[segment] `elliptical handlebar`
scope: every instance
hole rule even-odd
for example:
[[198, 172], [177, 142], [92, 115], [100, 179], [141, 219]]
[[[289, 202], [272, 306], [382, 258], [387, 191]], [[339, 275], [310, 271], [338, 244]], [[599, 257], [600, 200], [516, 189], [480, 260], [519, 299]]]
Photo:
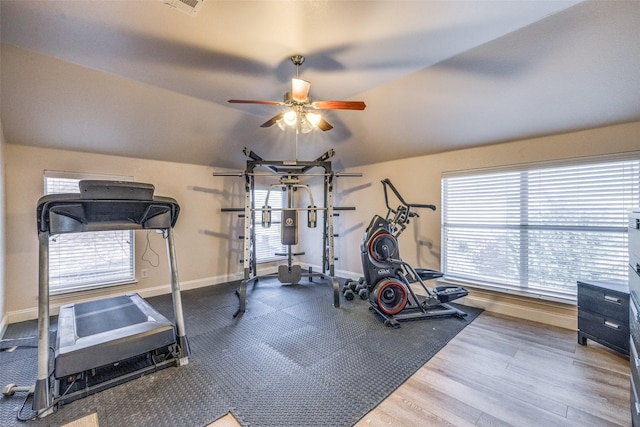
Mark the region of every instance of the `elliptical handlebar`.
[[[402, 204], [409, 209], [410, 208], [426, 208], [435, 211], [437, 206], [430, 204], [411, 204], [406, 202], [392, 183], [387, 177], [381, 181], [383, 185], [384, 191], [385, 202], [386, 206], [391, 212], [397, 212], [391, 208], [389, 204], [387, 190], [387, 186], [389, 186], [395, 195]], [[418, 215], [415, 213], [410, 213], [410, 216]]]

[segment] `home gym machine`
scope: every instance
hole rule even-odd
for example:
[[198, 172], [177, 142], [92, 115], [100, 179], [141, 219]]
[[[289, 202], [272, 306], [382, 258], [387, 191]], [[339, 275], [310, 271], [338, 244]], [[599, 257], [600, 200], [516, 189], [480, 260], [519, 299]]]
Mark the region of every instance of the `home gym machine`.
[[[425, 319], [452, 316], [463, 317], [467, 314], [447, 303], [467, 295], [468, 291], [462, 287], [452, 286], [440, 286], [430, 290], [423, 282], [444, 276], [442, 272], [428, 269], [414, 268], [400, 258], [398, 242], [397, 238], [405, 230], [411, 219], [419, 216], [415, 209], [423, 208], [435, 210], [435, 205], [407, 203], [388, 178], [382, 181], [387, 212], [385, 219], [375, 214], [366, 230], [361, 247], [361, 254], [366, 291], [359, 293], [368, 297], [372, 310], [382, 317], [386, 326], [399, 327], [401, 321]], [[389, 205], [388, 187], [401, 203], [395, 210]], [[426, 295], [418, 295], [411, 286], [418, 283]], [[344, 292], [351, 291], [350, 283], [346, 283]]]
[[[60, 405], [171, 365], [179, 366], [188, 364], [189, 348], [185, 331], [173, 236], [173, 228], [179, 215], [179, 205], [173, 198], [154, 196], [154, 186], [150, 184], [114, 181], [82, 180], [79, 185], [80, 193], [54, 194], [41, 197], [36, 207], [39, 245], [38, 348], [37, 379], [34, 387], [6, 386], [4, 391], [7, 395], [19, 390], [33, 393], [32, 407], [38, 417], [43, 417], [55, 411]], [[166, 239], [175, 323], [165, 318], [136, 293], [81, 303], [60, 306], [52, 372], [50, 367], [49, 238], [58, 234], [95, 231], [159, 229]]]
[[[262, 277], [277, 277], [280, 282], [294, 284], [299, 282], [302, 277], [308, 277], [310, 281], [314, 277], [328, 278], [332, 281], [334, 306], [339, 308], [340, 302], [339, 282], [335, 277], [334, 230], [333, 219], [339, 210], [355, 210], [355, 207], [333, 207], [333, 192], [334, 178], [341, 176], [362, 176], [356, 173], [350, 174], [333, 172], [330, 159], [334, 154], [334, 150], [329, 150], [313, 161], [302, 161], [298, 160], [286, 161], [265, 160], [254, 152], [245, 148], [243, 152], [247, 158], [245, 171], [236, 173], [222, 172], [214, 172], [214, 176], [236, 176], [243, 177], [245, 181], [245, 208], [223, 208], [221, 212], [240, 212], [244, 220], [243, 248], [244, 252], [242, 260], [244, 271], [244, 277], [237, 292], [240, 301], [239, 308], [234, 317], [246, 311], [246, 294], [247, 286], [256, 282]], [[287, 261], [286, 265], [279, 265], [277, 276], [272, 274], [259, 276], [257, 270], [255, 237], [256, 212], [260, 212], [263, 227], [270, 227], [273, 213], [280, 210], [281, 220], [281, 244], [287, 247], [287, 252], [275, 255], [286, 256]], [[300, 266], [293, 263], [293, 257], [304, 253], [293, 253], [292, 246], [298, 242], [298, 212], [307, 212], [307, 224], [309, 228], [317, 227], [317, 214], [323, 212], [322, 273], [314, 273], [310, 266], [307, 273]], [[269, 186], [264, 206], [255, 207], [255, 177], [278, 177], [278, 182]], [[324, 197], [324, 207], [316, 207], [311, 189], [308, 185], [301, 182], [302, 177], [323, 177]], [[281, 190], [287, 195], [282, 208], [272, 208], [269, 204], [269, 196], [272, 190]], [[302, 188], [308, 195], [310, 204], [306, 207], [295, 207], [294, 193]], [[311, 172], [319, 168], [322, 172]]]

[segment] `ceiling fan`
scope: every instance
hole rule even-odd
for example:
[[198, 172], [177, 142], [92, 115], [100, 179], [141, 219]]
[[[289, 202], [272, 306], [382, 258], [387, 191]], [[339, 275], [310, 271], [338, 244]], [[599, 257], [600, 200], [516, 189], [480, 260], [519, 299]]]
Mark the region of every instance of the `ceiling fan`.
[[261, 125], [261, 127], [269, 127], [276, 124], [283, 130], [288, 126], [295, 127], [305, 133], [309, 132], [313, 129], [317, 128], [323, 131], [328, 131], [334, 127], [322, 117], [318, 110], [363, 110], [367, 107], [363, 101], [313, 101], [309, 95], [311, 83], [299, 78], [299, 67], [305, 61], [305, 57], [301, 55], [295, 55], [290, 58], [296, 68], [296, 77], [291, 80], [291, 90], [284, 94], [284, 101], [248, 100], [244, 100], [232, 99], [227, 101], [231, 103], [258, 104], [282, 106], [286, 108]]

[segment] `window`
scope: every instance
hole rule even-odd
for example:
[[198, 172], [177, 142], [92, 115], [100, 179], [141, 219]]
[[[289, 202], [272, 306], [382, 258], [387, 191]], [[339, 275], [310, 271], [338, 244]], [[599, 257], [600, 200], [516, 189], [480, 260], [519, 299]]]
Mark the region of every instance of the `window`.
[[577, 280], [617, 279], [627, 280], [628, 251], [627, 246], [627, 227], [629, 210], [639, 205], [640, 160], [610, 159], [596, 161], [577, 161], [573, 164], [550, 164], [496, 171], [444, 175], [442, 182], [442, 267], [446, 279], [468, 282], [550, 299], [575, 300]]
[[[76, 233], [68, 233], [50, 236], [49, 243], [49, 287], [52, 294], [74, 291], [132, 282], [134, 278], [134, 230], [114, 230], [107, 231]], [[44, 171], [45, 194], [68, 193], [79, 193], [78, 182], [82, 179], [130, 180], [130, 177], [85, 175], [64, 172]]]
[[[275, 261], [282, 258], [276, 255], [276, 253], [286, 253], [287, 249], [281, 242], [281, 210], [272, 211], [271, 216], [272, 221], [270, 227], [262, 227], [262, 211], [256, 210], [255, 242], [256, 246], [256, 262], [261, 263]], [[282, 192], [279, 189], [269, 192], [269, 205], [273, 209], [278, 209], [282, 208]], [[264, 205], [268, 190], [256, 189], [254, 191], [255, 209], [261, 209]]]

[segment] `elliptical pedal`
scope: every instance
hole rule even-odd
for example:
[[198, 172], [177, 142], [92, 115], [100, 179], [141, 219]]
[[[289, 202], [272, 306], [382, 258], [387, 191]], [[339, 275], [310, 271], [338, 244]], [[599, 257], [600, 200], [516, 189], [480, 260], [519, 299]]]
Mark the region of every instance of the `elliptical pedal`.
[[432, 291], [436, 296], [440, 303], [447, 303], [463, 297], [467, 296], [469, 292], [464, 288], [457, 286], [441, 286], [433, 289]]

